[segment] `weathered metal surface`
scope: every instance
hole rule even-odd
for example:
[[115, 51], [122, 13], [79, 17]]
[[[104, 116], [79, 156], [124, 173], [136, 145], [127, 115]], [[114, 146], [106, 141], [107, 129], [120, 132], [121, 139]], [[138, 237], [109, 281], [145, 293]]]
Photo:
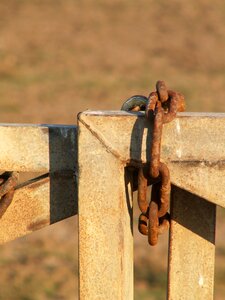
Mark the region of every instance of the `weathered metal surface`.
[[[139, 168], [138, 185], [138, 202], [141, 214], [138, 227], [140, 232], [145, 235], [148, 235], [149, 244], [153, 246], [157, 244], [159, 232], [163, 232], [162, 227], [163, 223], [169, 225], [169, 221], [167, 219], [169, 206], [171, 186], [170, 179], [170, 173], [166, 164], [160, 161], [162, 132], [164, 123], [170, 122], [175, 118], [178, 111], [184, 111], [185, 104], [183, 95], [174, 91], [168, 90], [164, 81], [157, 81], [156, 86], [156, 91], [150, 93], [149, 97], [141, 96], [136, 95], [128, 99], [123, 105], [121, 110], [129, 112], [145, 111], [146, 118], [149, 122], [153, 122], [153, 127], [151, 148], [150, 155], [150, 162], [148, 168], [147, 177], [144, 176], [143, 167]], [[157, 179], [157, 183], [153, 183], [151, 200], [148, 205], [147, 196], [147, 183], [152, 179]], [[163, 226], [164, 229], [169, 226]]]
[[0, 124], [0, 170], [27, 172], [47, 172], [50, 170], [58, 171], [63, 170], [75, 170], [76, 142], [76, 126], [50, 125], [40, 125], [6, 124]]
[[[42, 179], [27, 183], [17, 188], [13, 198], [11, 192], [8, 198], [2, 197], [0, 203], [0, 243], [7, 242], [44, 226], [65, 219], [77, 213], [77, 185], [76, 180], [77, 158], [77, 131], [75, 126], [53, 125], [32, 125], [0, 124], [0, 169], [5, 171], [34, 172], [48, 172], [49, 178]], [[1, 189], [1, 195], [5, 193], [5, 189]]]
[[[163, 135], [162, 153], [165, 153], [164, 157], [168, 161], [168, 165], [171, 171], [172, 181], [174, 184], [210, 201], [223, 207], [225, 207], [225, 185], [220, 183], [224, 181], [225, 171], [225, 114], [215, 114], [187, 113], [176, 119], [173, 126], [168, 126]], [[172, 142], [170, 136], [174, 136]]]
[[[92, 112], [88, 111], [79, 115], [80, 136], [79, 143], [79, 164], [80, 242], [80, 299], [132, 299], [131, 291], [132, 287], [132, 236], [128, 230], [130, 206], [127, 200], [128, 193], [124, 193], [124, 170], [126, 166], [140, 166], [144, 163], [149, 162], [153, 128], [151, 122], [147, 122], [143, 113], [111, 112]], [[170, 254], [169, 299], [211, 299], [213, 294], [215, 237], [215, 208], [217, 204], [225, 207], [225, 185], [221, 184], [225, 175], [225, 114], [179, 113], [176, 120], [164, 126], [161, 151], [161, 158], [170, 168], [172, 182], [180, 188], [174, 188], [173, 194], [172, 213], [172, 223], [170, 243]], [[148, 231], [146, 216], [142, 214], [140, 218], [141, 230], [145, 235]], [[181, 189], [186, 189], [214, 203], [208, 202]], [[140, 203], [145, 212], [145, 200], [143, 196]]]
[[171, 213], [170, 246], [169, 247], [169, 269], [168, 292], [168, 300], [208, 299], [207, 300], [213, 299], [214, 288], [214, 272], [215, 250], [215, 233], [216, 207], [217, 206], [197, 196], [173, 186], [172, 192]]
[[[172, 183], [180, 187], [190, 191], [214, 203], [225, 207], [225, 185], [221, 184], [225, 175], [225, 149], [224, 145], [225, 137], [225, 114], [199, 113], [179, 113], [176, 119], [169, 123], [164, 125], [161, 150], [161, 160], [167, 164], [170, 169]], [[97, 112], [86, 111], [80, 117], [80, 123], [87, 128], [96, 140], [124, 166], [129, 165], [136, 165], [140, 166], [143, 162], [150, 161], [150, 152], [152, 137], [152, 124], [146, 121], [143, 113], [113, 112]]]
[[7, 242], [32, 232], [48, 225], [69, 217], [77, 213], [77, 194], [75, 180], [72, 176], [70, 178], [62, 177], [49, 176], [44, 175], [34, 180], [27, 182], [16, 189], [12, 202], [0, 219], [0, 244]]
[[[105, 299], [123, 299], [129, 300], [133, 299], [133, 251], [132, 218], [131, 180], [130, 174], [126, 172], [124, 166], [102, 143], [93, 133], [91, 128], [87, 128], [86, 124], [84, 124], [83, 115], [80, 115], [79, 122], [79, 188], [79, 267], [80, 300]], [[110, 127], [106, 128], [110, 131]]]

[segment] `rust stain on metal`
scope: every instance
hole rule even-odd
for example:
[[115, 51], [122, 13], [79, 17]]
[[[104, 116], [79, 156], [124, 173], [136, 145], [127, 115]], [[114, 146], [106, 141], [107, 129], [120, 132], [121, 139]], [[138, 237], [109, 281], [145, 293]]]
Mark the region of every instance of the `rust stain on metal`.
[[40, 229], [50, 224], [50, 222], [49, 218], [39, 218], [35, 220], [28, 225], [27, 228], [28, 231], [35, 231]]
[[220, 170], [224, 170], [225, 168], [225, 160], [213, 161], [209, 161], [202, 159], [204, 160], [195, 160], [189, 159], [191, 160], [171, 160], [171, 163], [176, 164], [182, 164], [187, 165], [191, 167], [196, 167], [204, 165], [204, 166], [212, 168], [216, 168]]

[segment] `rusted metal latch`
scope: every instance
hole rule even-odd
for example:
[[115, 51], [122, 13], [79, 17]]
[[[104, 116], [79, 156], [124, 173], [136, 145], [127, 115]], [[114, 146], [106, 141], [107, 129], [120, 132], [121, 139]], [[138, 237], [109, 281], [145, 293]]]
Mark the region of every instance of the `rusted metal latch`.
[[[171, 187], [169, 170], [166, 164], [160, 161], [161, 140], [163, 124], [170, 122], [175, 118], [178, 111], [185, 111], [185, 105], [184, 96], [180, 93], [168, 90], [164, 81], [156, 81], [156, 92], [151, 92], [148, 98], [144, 96], [137, 95], [130, 98], [123, 104], [121, 110], [130, 111], [145, 111], [146, 118], [150, 121], [154, 120], [153, 129], [152, 144], [150, 156], [150, 163], [146, 166], [142, 166], [138, 171], [138, 204], [141, 211], [141, 214], [139, 218], [139, 232], [148, 236], [148, 241], [150, 245], [156, 245], [158, 240], [158, 235], [162, 233], [169, 228], [169, 223], [170, 217], [168, 212], [170, 200], [170, 195]], [[152, 185], [151, 199], [149, 204], [147, 200], [147, 188], [148, 184]]]

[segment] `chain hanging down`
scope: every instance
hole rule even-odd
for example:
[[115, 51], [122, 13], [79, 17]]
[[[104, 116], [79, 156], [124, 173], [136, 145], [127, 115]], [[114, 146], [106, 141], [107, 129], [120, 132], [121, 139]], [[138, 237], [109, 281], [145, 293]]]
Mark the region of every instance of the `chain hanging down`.
[[[139, 218], [139, 232], [148, 236], [148, 241], [150, 245], [156, 245], [158, 240], [158, 235], [164, 233], [169, 227], [169, 219], [170, 219], [168, 211], [169, 208], [171, 187], [169, 170], [166, 164], [160, 161], [161, 141], [163, 124], [170, 122], [176, 117], [177, 112], [185, 111], [185, 103], [183, 95], [181, 94], [167, 89], [164, 81], [157, 81], [156, 86], [156, 91], [151, 93], [148, 98], [139, 95], [129, 98], [123, 105], [121, 109], [128, 111], [141, 111], [145, 110], [146, 117], [150, 122], [153, 117], [153, 129], [152, 144], [150, 156], [150, 164], [147, 166], [142, 166], [138, 172], [138, 204], [141, 211], [141, 214]], [[150, 204], [147, 200], [147, 189], [148, 183], [152, 184], [152, 190]]]

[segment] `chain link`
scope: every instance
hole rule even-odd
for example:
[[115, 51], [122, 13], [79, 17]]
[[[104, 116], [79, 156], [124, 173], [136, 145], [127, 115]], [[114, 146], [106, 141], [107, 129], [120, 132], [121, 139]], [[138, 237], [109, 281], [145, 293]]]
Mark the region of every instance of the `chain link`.
[[[150, 155], [150, 162], [149, 167], [143, 166], [138, 170], [138, 205], [141, 212], [139, 219], [139, 223], [138, 227], [141, 234], [148, 235], [148, 241], [150, 245], [156, 245], [158, 241], [158, 235], [163, 233], [169, 228], [170, 216], [168, 212], [170, 201], [170, 195], [171, 187], [169, 170], [166, 164], [160, 161], [161, 141], [163, 126], [163, 124], [170, 122], [175, 118], [178, 111], [185, 111], [185, 103], [184, 96], [180, 93], [168, 90], [164, 81], [157, 81], [156, 86], [156, 91], [150, 93], [149, 97], [141, 96], [134, 96], [128, 99], [122, 106], [122, 110], [131, 111], [136, 111], [145, 110], [146, 117], [150, 122], [153, 117], [153, 128], [152, 143]], [[151, 199], [149, 204], [147, 200], [147, 188], [148, 184], [152, 185]]]
[[4, 172], [4, 173], [0, 175], [0, 218], [2, 217], [10, 205], [13, 199], [14, 194], [16, 185], [17, 185], [19, 177], [19, 173], [17, 172]]

